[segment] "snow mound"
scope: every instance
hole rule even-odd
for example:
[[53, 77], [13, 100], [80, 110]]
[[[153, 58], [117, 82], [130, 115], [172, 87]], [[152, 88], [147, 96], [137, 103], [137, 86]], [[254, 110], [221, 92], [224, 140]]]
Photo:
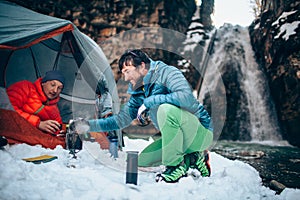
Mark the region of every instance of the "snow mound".
[[[69, 155], [68, 151], [59, 146], [54, 150], [42, 148], [41, 146], [31, 146], [24, 144], [6, 146], [4, 150], [0, 150], [0, 193], [1, 199], [87, 199], [91, 200], [96, 199], [171, 199], [200, 199], [219, 200], [229, 199], [233, 200], [248, 199], [268, 199], [272, 200], [277, 199], [294, 199], [300, 195], [300, 190], [287, 188], [279, 195], [275, 195], [275, 192], [263, 186], [261, 179], [257, 171], [249, 165], [239, 161], [231, 161], [211, 151], [211, 156], [212, 176], [203, 178], [194, 179], [190, 176], [186, 178], [182, 178], [178, 183], [170, 184], [162, 182], [158, 183], [155, 182], [155, 173], [152, 173], [139, 171], [137, 185], [125, 184], [126, 174], [126, 151], [131, 150], [135, 150], [140, 151], [153, 140], [148, 141], [141, 139], [129, 139], [125, 137], [125, 143], [126, 147], [119, 154], [119, 158], [115, 159], [111, 158], [108, 150], [101, 150], [97, 143], [85, 142], [82, 151], [78, 152], [78, 167], [74, 168], [69, 168], [65, 166], [68, 161]], [[44, 154], [53, 155], [59, 158], [47, 163], [38, 164], [22, 161], [23, 158], [39, 156]]]

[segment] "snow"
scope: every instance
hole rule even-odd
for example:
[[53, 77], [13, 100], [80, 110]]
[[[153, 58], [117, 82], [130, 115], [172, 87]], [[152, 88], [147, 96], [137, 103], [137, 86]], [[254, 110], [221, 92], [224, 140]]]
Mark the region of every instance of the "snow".
[[283, 39], [288, 40], [290, 36], [296, 34], [296, 31], [295, 31], [298, 27], [300, 23], [300, 21], [295, 21], [291, 23], [287, 23], [283, 24], [280, 28], [280, 32], [273, 38], [277, 39], [281, 36]]
[[291, 23], [287, 23], [286, 21], [288, 17], [298, 12], [295, 10], [296, 11], [284, 12], [272, 23], [272, 26], [275, 26], [276, 28], [280, 27], [280, 31], [278, 33], [274, 38], [277, 39], [281, 37], [286, 40], [288, 40], [290, 36], [296, 34], [296, 31], [295, 31], [298, 27], [300, 23], [300, 21], [294, 21]]
[[[287, 41], [288, 40], [290, 36], [297, 34], [297, 33], [296, 29], [299, 27], [300, 21], [294, 21], [290, 23], [287, 22], [288, 17], [293, 15], [297, 13], [297, 10], [293, 10], [295, 11], [284, 12], [272, 23], [272, 27], [273, 26], [277, 29], [279, 29], [277, 35], [273, 38], [276, 39], [282, 38]], [[254, 29], [258, 29], [260, 27], [260, 23], [257, 23], [254, 28]], [[266, 9], [265, 13], [267, 11]]]
[[193, 51], [197, 46], [198, 42], [202, 40], [203, 39], [203, 35], [205, 35], [205, 31], [203, 30], [203, 26], [200, 22], [199, 24], [199, 7], [197, 7], [197, 9], [194, 14], [193, 19], [193, 20], [189, 26], [187, 33], [186, 40], [183, 42], [184, 46], [184, 50], [185, 52], [189, 51]]
[[[69, 155], [68, 151], [59, 146], [53, 150], [43, 148], [39, 145], [35, 146], [30, 146], [26, 144], [22, 144], [6, 146], [4, 150], [0, 150], [0, 195], [2, 200], [11, 199], [86, 199], [92, 200], [97, 199], [172, 199], [198, 199], [220, 200], [229, 199], [233, 200], [248, 199], [293, 200], [300, 196], [300, 189], [295, 189], [287, 188], [279, 195], [275, 195], [275, 192], [266, 187], [262, 186], [262, 182], [257, 171], [249, 165], [239, 161], [231, 161], [211, 151], [211, 155], [212, 177], [201, 177], [195, 180], [191, 177], [182, 178], [178, 183], [171, 184], [162, 182], [157, 183], [154, 181], [155, 173], [138, 171], [138, 185], [125, 184], [126, 174], [126, 151], [134, 150], [139, 152], [154, 140], [134, 139], [125, 138], [125, 148], [119, 152], [119, 158], [115, 159], [111, 158], [107, 150], [101, 150], [98, 143], [84, 142], [84, 148], [78, 154], [78, 162], [76, 168], [70, 168], [66, 167]], [[43, 154], [54, 155], [59, 158], [48, 163], [36, 164], [26, 162], [21, 159], [25, 158], [38, 156]]]
[[284, 21], [289, 17], [287, 16], [292, 15], [297, 12], [296, 9], [295, 11], [285, 12], [284, 12], [279, 16], [277, 20], [274, 20], [276, 21], [272, 23], [272, 26], [277, 26], [278, 25], [280, 21]]

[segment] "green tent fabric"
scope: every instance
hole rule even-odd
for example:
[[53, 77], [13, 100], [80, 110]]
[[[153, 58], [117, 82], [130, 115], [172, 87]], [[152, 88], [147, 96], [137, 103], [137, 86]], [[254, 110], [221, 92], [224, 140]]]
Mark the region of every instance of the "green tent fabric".
[[113, 111], [118, 113], [120, 105], [119, 99], [113, 74], [110, 66], [102, 50], [91, 38], [79, 31], [75, 25], [70, 21], [40, 14], [13, 3], [0, 0], [0, 53], [1, 57], [0, 62], [0, 86], [6, 88], [17, 81], [24, 80], [34, 81], [38, 78], [44, 76], [47, 71], [52, 70], [60, 70], [66, 78], [64, 89], [61, 95], [59, 106], [64, 123], [66, 123], [71, 119], [79, 117], [92, 118], [95, 112], [94, 104], [96, 87], [99, 80], [104, 77], [107, 82], [108, 87], [113, 99]]
[[38, 14], [32, 11], [19, 6], [16, 6], [9, 2], [1, 1], [0, 12], [1, 13], [0, 18], [1, 22], [0, 23], [0, 44], [5, 44], [18, 47], [28, 44], [33, 41], [40, 38], [50, 32], [73, 23], [62, 19], [54, 18], [49, 16], [43, 15]]

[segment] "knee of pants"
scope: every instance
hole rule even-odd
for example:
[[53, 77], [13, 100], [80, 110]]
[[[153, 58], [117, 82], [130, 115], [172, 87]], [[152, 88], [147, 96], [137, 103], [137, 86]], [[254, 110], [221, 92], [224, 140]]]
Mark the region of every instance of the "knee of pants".
[[164, 115], [168, 115], [172, 113], [177, 109], [178, 109], [177, 107], [171, 104], [164, 103], [166, 104], [161, 104], [158, 108], [157, 115], [158, 117]]
[[157, 113], [157, 119], [159, 127], [161, 128], [168, 124], [174, 126], [178, 126], [179, 124], [179, 114], [180, 116], [179, 108], [173, 105], [169, 104], [163, 104], [159, 106]]

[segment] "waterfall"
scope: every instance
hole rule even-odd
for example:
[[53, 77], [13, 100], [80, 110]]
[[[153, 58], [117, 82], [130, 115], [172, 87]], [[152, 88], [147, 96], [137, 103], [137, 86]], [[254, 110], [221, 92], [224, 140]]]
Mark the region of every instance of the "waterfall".
[[251, 132], [252, 140], [280, 140], [279, 133], [279, 128], [277, 124], [277, 116], [275, 110], [274, 105], [270, 97], [270, 93], [269, 88], [266, 77], [260, 69], [254, 58], [254, 53], [250, 44], [250, 39], [248, 30], [242, 27], [240, 37], [241, 35], [241, 41], [244, 48], [246, 57], [241, 59], [241, 69], [245, 77], [243, 85], [247, 96], [248, 105], [250, 112]]
[[[203, 77], [201, 88], [196, 88], [195, 94], [201, 103], [208, 107], [214, 123], [215, 140], [221, 136], [221, 139], [249, 141], [278, 141], [282, 140], [281, 136], [274, 104], [271, 97], [267, 80], [263, 72], [255, 60], [253, 51], [251, 45], [249, 33], [247, 27], [235, 26], [229, 24], [225, 24], [217, 30], [215, 29], [210, 32], [205, 31], [199, 19], [199, 6], [195, 13], [187, 32], [187, 36], [184, 42], [184, 48], [181, 53], [185, 59], [178, 63], [183, 66], [183, 72], [192, 64]], [[212, 53], [208, 50], [212, 42], [213, 44]], [[217, 33], [214, 38], [215, 30]]]
[[[239, 108], [242, 108], [236, 112], [238, 116], [243, 116], [247, 115], [249, 120], [249, 127], [239, 127], [236, 132], [242, 132], [241, 130], [248, 129], [252, 141], [277, 141], [281, 140], [275, 109], [271, 97], [270, 99], [269, 87], [263, 72], [259, 68], [259, 66], [255, 60], [253, 51], [251, 46], [249, 34], [247, 28], [225, 24], [218, 31], [216, 40], [214, 46], [214, 53], [210, 56], [211, 63], [206, 71], [205, 76], [204, 87], [201, 88], [200, 94], [200, 98], [204, 99], [208, 89], [216, 89], [217, 85], [214, 75], [217, 70], [223, 75], [232, 71], [237, 72], [237, 81], [241, 92], [240, 96], [244, 96], [244, 98], [241, 97]], [[227, 102], [229, 98], [234, 97], [227, 95]], [[228, 94], [230, 88], [226, 88], [227, 94]], [[231, 108], [227, 106], [227, 112]], [[244, 120], [237, 117], [237, 120]], [[231, 94], [236, 91], [230, 91]], [[239, 121], [235, 123], [241, 124]], [[245, 124], [241, 126], [247, 126]]]

